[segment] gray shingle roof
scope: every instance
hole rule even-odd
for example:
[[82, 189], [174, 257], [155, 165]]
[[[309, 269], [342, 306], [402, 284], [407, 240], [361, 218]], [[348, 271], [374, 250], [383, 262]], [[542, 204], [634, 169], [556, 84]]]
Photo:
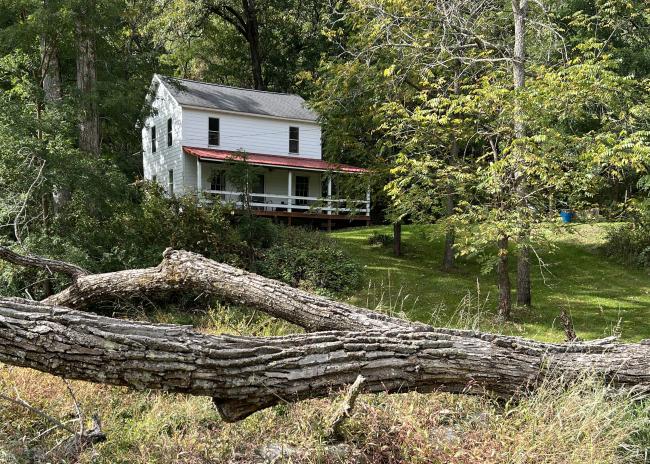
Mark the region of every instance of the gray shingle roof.
[[303, 98], [297, 95], [260, 91], [226, 86], [217, 84], [208, 83], [157, 75], [180, 105], [213, 108], [219, 110], [239, 112], [293, 119], [312, 121], [317, 121], [318, 115], [307, 107]]

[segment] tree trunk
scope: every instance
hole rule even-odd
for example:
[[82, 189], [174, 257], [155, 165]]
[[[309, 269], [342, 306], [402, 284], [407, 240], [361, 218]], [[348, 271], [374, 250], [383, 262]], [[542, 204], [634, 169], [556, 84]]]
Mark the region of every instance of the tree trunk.
[[[455, 239], [455, 230], [452, 226], [447, 226], [446, 230], [443, 260], [442, 270], [446, 272], [452, 271], [455, 267], [455, 253], [454, 249]], [[448, 192], [446, 200], [446, 214], [448, 218], [453, 214], [454, 206], [453, 192]]]
[[77, 53], [77, 73], [76, 78], [80, 101], [79, 148], [92, 154], [99, 155], [100, 151], [100, 131], [97, 95], [96, 54], [95, 33], [93, 29], [92, 22], [95, 12], [95, 4], [93, 0], [80, 4], [75, 18]]
[[[444, 272], [449, 272], [455, 268], [455, 254], [454, 250], [455, 236], [455, 229], [447, 224], [445, 239], [442, 268]], [[454, 213], [455, 202], [453, 185], [449, 184], [447, 188], [445, 203], [445, 215], [447, 218], [451, 217]], [[458, 157], [458, 152], [459, 152], [457, 140], [454, 135], [452, 141], [450, 153], [451, 162], [455, 163]]]
[[[454, 250], [455, 236], [455, 231], [453, 227], [447, 225], [445, 238], [445, 242], [443, 256], [442, 270], [446, 272], [452, 271], [455, 266], [455, 254]], [[446, 189], [445, 210], [445, 216], [448, 218], [454, 214], [455, 203], [454, 190], [453, 185], [448, 184]], [[459, 148], [456, 136], [452, 133], [451, 145], [450, 149], [449, 160], [449, 165], [454, 165], [458, 162]], [[453, 92], [455, 96], [460, 95], [460, 74], [458, 70], [458, 62], [454, 71]]]
[[502, 236], [498, 241], [497, 279], [499, 296], [498, 309], [499, 317], [504, 320], [509, 320], [511, 315], [511, 286], [509, 274], [508, 255], [508, 244], [509, 240], [507, 236]]
[[[517, 304], [520, 306], [531, 306], [532, 302], [530, 272], [530, 248], [527, 244], [520, 247], [518, 258], [517, 279]], [[521, 240], [526, 240], [522, 236]]]
[[402, 243], [401, 234], [402, 226], [401, 221], [398, 221], [393, 224], [393, 255], [399, 257], [402, 253]]
[[263, 79], [261, 58], [260, 53], [259, 30], [259, 26], [256, 9], [255, 0], [242, 0], [244, 14], [246, 19], [245, 20], [246, 39], [249, 45], [250, 58], [254, 88], [258, 90], [265, 90], [266, 87]]
[[[394, 329], [403, 328], [426, 330], [428, 325], [411, 322], [329, 299], [225, 264], [216, 262], [194, 253], [184, 251], [166, 250], [161, 264], [156, 267], [92, 275], [85, 275], [74, 269], [69, 269], [69, 273], [78, 276], [73, 284], [61, 292], [46, 299], [44, 303], [66, 306], [76, 309], [83, 309], [103, 301], [121, 300], [135, 298], [163, 296], [180, 291], [201, 293], [220, 296], [230, 301], [260, 310], [310, 331], [338, 330]], [[24, 263], [19, 264], [43, 267], [40, 263]]]
[[[45, 104], [60, 101], [62, 98], [62, 87], [60, 71], [59, 55], [58, 46], [54, 37], [48, 33], [43, 33], [40, 38], [41, 60], [41, 74], [42, 86], [44, 93]], [[43, 1], [44, 8], [47, 12], [49, 4], [48, 0]]]
[[616, 344], [609, 340], [596, 343], [545, 344], [512, 337], [461, 331], [446, 333], [434, 331], [418, 332], [411, 330], [348, 332], [326, 332], [278, 337], [216, 336], [197, 333], [185, 326], [126, 321], [20, 299], [0, 299], [0, 362], [31, 368], [68, 378], [129, 387], [210, 396], [226, 421], [240, 420], [254, 412], [281, 402], [328, 396], [334, 391], [352, 383], [360, 374], [366, 379], [361, 387], [364, 392], [444, 391], [458, 393], [481, 393], [487, 390], [506, 397], [534, 387], [545, 375], [572, 374], [586, 370], [602, 375], [615, 386], [634, 386], [641, 391], [650, 391], [649, 344]]
[[[512, 0], [512, 6], [514, 22], [513, 79], [515, 91], [524, 87], [525, 83], [525, 66], [526, 60], [525, 43], [526, 20], [528, 5], [528, 0]], [[530, 274], [530, 252], [528, 242], [530, 233], [528, 225], [524, 225], [522, 235], [519, 239], [522, 243], [518, 257], [517, 276], [517, 304], [524, 306], [530, 306], [532, 301]], [[514, 117], [514, 133], [515, 141], [525, 136], [525, 127], [519, 104], [517, 102]], [[517, 192], [521, 199], [522, 208], [529, 208], [526, 199], [527, 191], [525, 178], [520, 172], [517, 176]]]

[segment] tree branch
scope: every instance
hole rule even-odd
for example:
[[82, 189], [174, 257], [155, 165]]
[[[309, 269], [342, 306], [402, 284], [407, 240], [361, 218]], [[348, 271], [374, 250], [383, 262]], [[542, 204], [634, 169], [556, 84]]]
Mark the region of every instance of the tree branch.
[[102, 301], [148, 296], [160, 296], [179, 291], [188, 292], [192, 291], [219, 296], [231, 301], [255, 308], [304, 328], [309, 331], [341, 330], [389, 329], [404, 328], [414, 330], [429, 330], [427, 325], [408, 321], [336, 301], [301, 290], [271, 279], [211, 260], [194, 253], [169, 249], [164, 252], [161, 264], [152, 268], [128, 270], [110, 273], [80, 276], [72, 285], [61, 292], [45, 299], [44, 303], [82, 309]]
[[0, 246], [0, 259], [2, 259], [13, 264], [29, 267], [33, 267], [45, 269], [49, 272], [59, 272], [70, 276], [76, 278], [83, 276], [90, 275], [88, 271], [78, 266], [63, 261], [50, 259], [32, 255], [21, 255], [4, 246]]

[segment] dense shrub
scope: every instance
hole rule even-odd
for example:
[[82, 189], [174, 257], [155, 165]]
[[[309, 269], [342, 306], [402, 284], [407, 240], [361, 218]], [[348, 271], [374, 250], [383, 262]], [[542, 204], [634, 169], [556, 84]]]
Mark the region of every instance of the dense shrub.
[[650, 201], [643, 201], [641, 202], [632, 202], [628, 208], [627, 215], [629, 222], [618, 226], [608, 230], [605, 242], [602, 248], [602, 250], [606, 256], [614, 258], [627, 264], [635, 265], [641, 267], [650, 268]]
[[258, 272], [268, 277], [282, 281], [291, 285], [316, 290], [322, 289], [327, 291], [345, 293], [360, 287], [362, 276], [362, 269], [360, 265], [351, 260], [335, 242], [319, 232], [296, 228], [282, 228], [280, 242], [263, 253], [263, 257], [258, 264]]
[[393, 236], [375, 231], [367, 238], [367, 244], [372, 245], [391, 246], [393, 243]]
[[643, 224], [627, 224], [619, 226], [608, 231], [605, 244], [602, 249], [606, 255], [626, 263], [646, 268], [650, 268], [650, 224], [641, 223]]
[[[159, 264], [164, 250], [168, 247], [196, 252], [212, 259], [247, 269], [290, 284], [328, 292], [344, 292], [359, 286], [361, 275], [360, 268], [348, 258], [336, 244], [319, 232], [286, 227], [272, 223], [269, 219], [234, 212], [231, 206], [218, 203], [199, 206], [194, 197], [168, 197], [156, 184], [142, 183], [126, 187], [124, 192], [105, 201], [95, 201], [89, 191], [75, 193], [62, 211], [43, 229], [34, 228], [24, 241], [20, 250], [76, 263], [94, 272], [106, 272], [129, 268], [146, 267]], [[0, 283], [6, 295], [21, 295], [27, 290], [30, 296], [40, 298], [50, 291], [55, 291], [68, 283], [65, 277], [46, 278], [43, 271], [16, 267], [0, 262]]]

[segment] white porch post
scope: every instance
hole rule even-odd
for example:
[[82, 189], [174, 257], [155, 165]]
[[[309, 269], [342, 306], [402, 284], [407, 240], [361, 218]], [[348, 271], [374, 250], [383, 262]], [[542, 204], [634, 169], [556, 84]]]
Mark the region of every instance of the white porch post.
[[367, 187], [366, 196], [366, 216], [370, 216], [370, 186]]
[[197, 156], [197, 162], [196, 160], [197, 166], [197, 193], [200, 197], [201, 196], [202, 192], [202, 167], [199, 156], [198, 158]]
[[287, 206], [287, 210], [288, 212], [292, 212], [291, 203], [292, 205], [291, 195], [292, 197], [292, 172], [290, 169], [288, 172], [288, 177]]
[[328, 209], [327, 214], [330, 215], [332, 214], [332, 204], [331, 200], [332, 194], [332, 176], [328, 175], [327, 196], [328, 200], [330, 200], [326, 203], [328, 204]]

